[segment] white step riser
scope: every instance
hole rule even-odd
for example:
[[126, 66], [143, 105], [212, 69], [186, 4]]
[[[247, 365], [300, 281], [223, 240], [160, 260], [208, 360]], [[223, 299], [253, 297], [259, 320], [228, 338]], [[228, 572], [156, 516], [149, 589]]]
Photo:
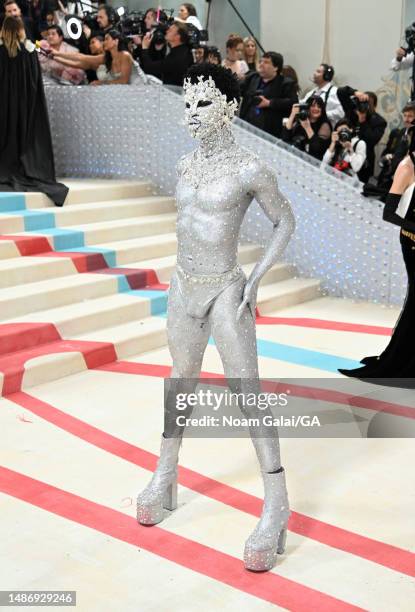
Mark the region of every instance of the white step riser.
[[69, 338], [109, 327], [113, 327], [130, 322], [137, 321], [138, 326], [138, 320], [151, 316], [151, 309], [150, 300], [144, 301], [137, 299], [135, 303], [129, 303], [96, 313], [93, 312], [86, 315], [63, 321], [56, 321], [55, 324], [62, 337]]
[[96, 244], [101, 244], [106, 242], [127, 240], [137, 238], [168, 233], [175, 231], [175, 221], [171, 220], [162, 220], [151, 223], [138, 223], [135, 218], [131, 223], [121, 227], [108, 228], [95, 230], [91, 230], [87, 229], [84, 233], [86, 246], [92, 246]]
[[[80, 353], [63, 353], [47, 357], [49, 358], [43, 363], [28, 363], [25, 373], [22, 388], [26, 389], [56, 380], [87, 370], [83, 357]], [[118, 359], [123, 359], [149, 351], [164, 347], [167, 341], [166, 333], [163, 329], [157, 332], [153, 331], [146, 335], [133, 337], [121, 341], [115, 344], [115, 347]]]
[[92, 223], [129, 218], [143, 217], [147, 215], [166, 214], [172, 213], [175, 211], [173, 199], [169, 201], [163, 201], [146, 204], [145, 206], [139, 203], [124, 205], [120, 202], [114, 202], [113, 208], [100, 208], [98, 204], [95, 210], [82, 210], [78, 211], [69, 209], [62, 212], [62, 214], [57, 214], [56, 218], [58, 227], [62, 227]]
[[6, 259], [11, 259], [17, 257], [21, 256], [20, 255], [19, 251], [14, 243], [0, 240], [0, 261]]
[[0, 276], [0, 288], [12, 287], [17, 285], [31, 283], [73, 274], [75, 269], [70, 259], [61, 258], [55, 258], [47, 262], [40, 262], [35, 265], [30, 265], [13, 269], [9, 269], [7, 272], [3, 272]]
[[69, 287], [63, 290], [60, 288], [44, 292], [44, 293], [31, 295], [29, 299], [23, 296], [18, 298], [0, 301], [0, 320], [2, 321], [46, 310], [106, 296], [113, 295], [118, 292], [118, 284], [116, 279], [108, 275], [102, 275], [102, 279], [96, 282], [96, 277], [87, 285], [83, 284], [77, 287]]
[[[76, 208], [58, 209], [55, 211], [55, 221], [56, 227], [69, 227], [79, 225], [131, 218], [143, 217], [148, 215], [165, 214], [174, 213], [174, 200], [156, 201], [154, 203], [142, 204], [138, 201], [135, 203], [125, 205], [121, 202], [114, 202], [113, 207], [101, 208], [98, 204], [90, 209], [86, 210], [77, 210]], [[6, 234], [19, 233], [25, 231], [23, 217], [18, 215], [6, 215], [0, 215], [0, 234]]]
[[320, 289], [318, 282], [316, 285], [299, 289], [295, 291], [290, 291], [285, 294], [261, 300], [259, 297], [257, 304], [258, 309], [261, 315], [267, 314], [276, 310], [281, 309], [321, 297]]
[[[102, 185], [94, 186], [89, 188], [81, 187], [71, 188], [64, 205], [65, 206], [94, 202], [107, 201], [111, 199], [115, 201], [125, 198], [135, 198], [155, 195], [155, 191], [149, 183], [141, 182], [136, 183], [132, 182], [130, 184], [114, 186]], [[55, 209], [53, 203], [43, 194], [37, 193], [26, 194], [26, 207], [31, 209], [50, 208]], [[61, 179], [64, 184], [66, 179]]]

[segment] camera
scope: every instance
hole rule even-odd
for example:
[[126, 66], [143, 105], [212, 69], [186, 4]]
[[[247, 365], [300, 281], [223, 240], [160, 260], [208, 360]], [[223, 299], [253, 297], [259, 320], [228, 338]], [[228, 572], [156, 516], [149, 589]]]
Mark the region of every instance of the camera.
[[124, 14], [122, 20], [121, 25], [121, 29], [124, 36], [144, 36], [146, 32], [146, 28], [144, 20], [144, 13], [140, 11], [140, 12], [133, 11]]
[[260, 90], [256, 90], [252, 99], [254, 105], [256, 105], [256, 106], [261, 103], [261, 96], [263, 96], [263, 90], [259, 89]]
[[[160, 10], [159, 22], [153, 32], [152, 39], [155, 44], [165, 44], [165, 35], [169, 27], [175, 23], [175, 20], [173, 16], [173, 8], [169, 11], [165, 10]], [[192, 24], [186, 23], [186, 25], [189, 37], [189, 42], [188, 44], [190, 48], [198, 48], [208, 41], [208, 34], [207, 30], [200, 30]]]
[[296, 118], [300, 121], [304, 121], [309, 118], [309, 105], [307, 104], [300, 104], [299, 107], [299, 111], [296, 116]]
[[367, 112], [370, 110], [369, 102], [367, 101], [361, 101], [355, 96], [351, 96], [351, 100], [352, 106], [355, 111], [362, 112], [362, 113]]
[[405, 39], [408, 46], [408, 48], [407, 52], [414, 52], [415, 50], [415, 22], [408, 26], [405, 30]]
[[343, 143], [350, 142], [351, 142], [352, 138], [352, 132], [351, 132], [347, 129], [342, 128], [338, 133], [339, 137], [339, 142]]

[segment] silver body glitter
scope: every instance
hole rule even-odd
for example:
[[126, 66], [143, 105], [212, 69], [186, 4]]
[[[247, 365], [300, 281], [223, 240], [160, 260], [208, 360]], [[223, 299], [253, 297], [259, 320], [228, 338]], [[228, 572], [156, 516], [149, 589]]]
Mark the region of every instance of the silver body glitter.
[[[177, 266], [170, 283], [167, 327], [169, 346], [173, 361], [172, 380], [172, 394], [185, 390], [189, 392], [200, 373], [204, 353], [211, 333], [219, 352], [227, 379], [240, 380], [238, 391], [244, 393], [259, 393], [258, 364], [256, 343], [255, 312], [258, 286], [263, 275], [279, 260], [295, 228], [294, 216], [289, 202], [280, 191], [275, 173], [255, 155], [237, 145], [230, 124], [237, 108], [236, 100], [229, 102], [211, 79], [200, 77], [197, 84], [185, 83], [186, 122], [192, 136], [200, 140], [199, 148], [179, 160], [176, 196], [178, 209], [177, 228], [178, 245]], [[283, 471], [275, 472], [281, 467], [278, 437], [262, 437], [259, 429], [251, 432], [264, 480], [264, 507], [260, 521], [246, 543], [244, 558], [246, 568], [258, 571], [270, 569], [275, 562], [277, 552], [283, 552], [286, 526], [290, 512]], [[152, 480], [137, 499], [137, 519], [146, 524], [162, 521], [162, 509], [170, 504], [165, 499], [167, 487], [175, 486], [178, 474], [172, 466], [176, 465], [179, 445], [171, 441], [180, 439], [184, 431], [175, 425], [176, 412], [166, 405], [165, 432], [169, 439], [163, 438], [160, 460]], [[255, 265], [248, 279], [238, 265], [238, 240], [243, 219], [254, 197], [272, 224], [273, 230], [261, 260]], [[245, 417], [251, 418], [258, 415], [256, 407], [240, 405]]]

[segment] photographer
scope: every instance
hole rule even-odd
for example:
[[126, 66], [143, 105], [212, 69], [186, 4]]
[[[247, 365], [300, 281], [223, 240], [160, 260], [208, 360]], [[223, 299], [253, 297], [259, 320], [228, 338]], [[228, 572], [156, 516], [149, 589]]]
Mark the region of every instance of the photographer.
[[282, 131], [282, 139], [286, 142], [307, 153], [317, 159], [322, 160], [323, 156], [330, 144], [330, 140], [332, 129], [326, 114], [324, 101], [318, 96], [314, 96], [308, 99], [307, 104], [297, 104], [293, 105], [291, 114]]
[[48, 27], [47, 32], [47, 40], [40, 41], [40, 48], [44, 51], [39, 54], [39, 60], [41, 68], [43, 74], [58, 80], [62, 83], [67, 84], [78, 85], [86, 81], [86, 76], [85, 71], [77, 67], [69, 67], [63, 65], [54, 58], [54, 53], [72, 53], [76, 54], [76, 48], [64, 42], [62, 29], [57, 25]]
[[406, 28], [405, 33], [405, 38], [408, 48], [400, 47], [396, 50], [395, 57], [391, 63], [391, 68], [393, 71], [406, 70], [412, 69], [412, 82], [411, 99], [415, 100], [415, 65], [414, 61], [415, 41], [415, 22]]
[[343, 173], [356, 177], [366, 161], [366, 143], [353, 133], [353, 124], [346, 118], [339, 121], [335, 126], [335, 130], [332, 134], [331, 143], [322, 160], [322, 167], [328, 165]]
[[335, 72], [333, 67], [324, 63], [319, 65], [313, 74], [312, 81], [316, 86], [314, 89], [307, 93], [305, 97], [299, 102], [304, 105], [310, 97], [315, 96], [321, 97], [325, 103], [327, 116], [333, 126], [342, 118], [344, 117], [344, 111], [337, 94], [337, 87], [332, 84]]
[[338, 89], [338, 95], [346, 114], [346, 116], [352, 123], [356, 132], [362, 140], [364, 140], [367, 146], [367, 162], [359, 174], [359, 180], [364, 183], [367, 183], [374, 173], [375, 161], [375, 148], [381, 139], [385, 131], [387, 124], [383, 117], [376, 112], [377, 100], [376, 94], [372, 92], [360, 92], [348, 86], [346, 86]]
[[364, 190], [364, 195], [371, 197], [377, 197], [384, 201], [387, 194], [392, 186], [394, 175], [399, 164], [407, 154], [409, 143], [409, 131], [415, 124], [415, 102], [410, 102], [402, 109], [403, 117], [403, 128], [396, 128], [391, 131], [389, 137], [387, 144], [381, 155], [379, 163], [381, 171], [378, 177], [376, 185], [365, 185]]
[[104, 36], [103, 53], [95, 55], [86, 55], [79, 53], [63, 53], [52, 50], [53, 57], [65, 66], [80, 68], [84, 70], [95, 70], [97, 75], [97, 80], [88, 83], [93, 86], [102, 85], [111, 85], [130, 84], [133, 78], [132, 67], [133, 69], [133, 60], [130, 53], [125, 50], [125, 45], [121, 35], [117, 30], [111, 30]]
[[[145, 33], [152, 33], [158, 28], [159, 24], [167, 21], [167, 14], [163, 11], [158, 11], [153, 8], [149, 8], [144, 14], [142, 23], [144, 27]], [[159, 31], [156, 36], [152, 38], [148, 53], [151, 60], [156, 61], [162, 60], [165, 58], [167, 50], [167, 44], [164, 35]], [[142, 64], [142, 53], [143, 49], [142, 44], [143, 36], [139, 35], [133, 35], [132, 40], [135, 46], [132, 53], [133, 57], [139, 61], [140, 65]], [[157, 14], [159, 17], [159, 21], [157, 21]]]
[[296, 89], [296, 83], [291, 79], [283, 76], [282, 72], [284, 63], [282, 54], [274, 52], [266, 52], [261, 59], [258, 72], [252, 72], [247, 75], [241, 86], [243, 96], [240, 113], [240, 117], [251, 124], [277, 137], [281, 138], [283, 118], [288, 116], [293, 106], [298, 100]]
[[182, 86], [185, 75], [188, 69], [193, 63], [193, 56], [189, 44], [189, 37], [188, 30], [185, 24], [175, 22], [167, 28], [165, 38], [169, 46], [170, 50], [166, 57], [161, 60], [155, 61], [151, 59], [149, 50], [154, 34], [149, 33], [143, 38], [142, 67], [145, 72], [155, 76], [162, 80], [164, 84]]

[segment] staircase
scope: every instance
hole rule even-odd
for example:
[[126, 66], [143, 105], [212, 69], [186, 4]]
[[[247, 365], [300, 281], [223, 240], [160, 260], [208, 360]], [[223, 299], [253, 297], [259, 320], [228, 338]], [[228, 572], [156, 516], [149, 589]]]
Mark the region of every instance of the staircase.
[[[175, 232], [175, 207], [173, 198], [154, 195], [150, 183], [134, 181], [73, 180], [64, 182], [71, 188], [64, 208], [55, 208], [44, 195], [0, 193], [0, 379], [2, 396], [107, 363], [166, 346], [165, 317], [167, 298], [166, 291], [175, 262], [176, 241]], [[295, 270], [289, 264], [277, 264], [264, 277], [258, 296], [258, 310], [262, 314], [319, 297], [319, 281], [294, 278]], [[253, 245], [241, 245], [240, 261], [248, 275], [261, 253], [261, 249]]]

